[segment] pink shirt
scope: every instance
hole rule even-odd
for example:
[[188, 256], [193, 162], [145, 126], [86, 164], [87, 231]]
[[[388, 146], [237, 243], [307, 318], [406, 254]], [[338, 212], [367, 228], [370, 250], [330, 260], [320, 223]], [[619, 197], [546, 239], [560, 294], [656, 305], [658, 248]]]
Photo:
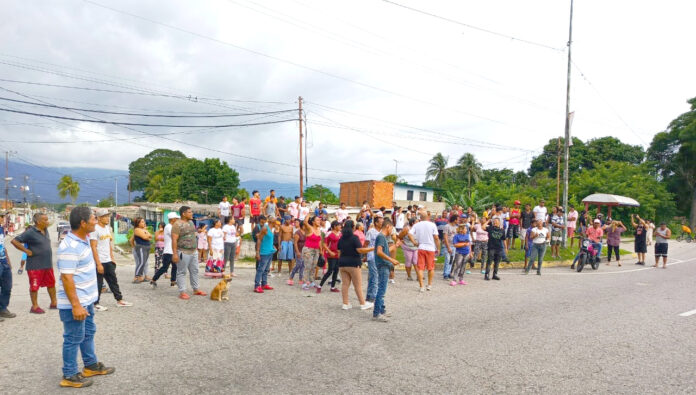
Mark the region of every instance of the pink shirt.
[[600, 242], [602, 236], [603, 236], [604, 232], [602, 228], [601, 227], [595, 228], [592, 226], [587, 229], [586, 233], [589, 239], [592, 241], [596, 243]]

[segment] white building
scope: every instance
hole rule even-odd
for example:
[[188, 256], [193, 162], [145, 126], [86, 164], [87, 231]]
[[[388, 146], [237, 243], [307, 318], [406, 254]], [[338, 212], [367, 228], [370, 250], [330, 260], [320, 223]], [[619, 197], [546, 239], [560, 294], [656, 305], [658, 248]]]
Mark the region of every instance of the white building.
[[430, 188], [402, 183], [394, 183], [393, 200], [398, 201], [406, 201], [414, 203], [421, 202], [434, 202], [434, 190]]

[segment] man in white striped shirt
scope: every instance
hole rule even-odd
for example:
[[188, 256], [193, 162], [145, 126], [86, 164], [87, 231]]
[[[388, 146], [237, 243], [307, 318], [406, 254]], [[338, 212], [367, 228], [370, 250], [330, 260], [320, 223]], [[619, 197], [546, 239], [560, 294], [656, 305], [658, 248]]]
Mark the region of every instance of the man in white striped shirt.
[[[96, 217], [88, 207], [75, 207], [70, 214], [71, 231], [63, 240], [59, 246], [57, 254], [57, 265], [60, 275], [57, 297], [60, 318], [64, 325], [63, 358], [63, 377], [60, 387], [86, 387], [92, 384], [91, 376], [111, 374], [116, 370], [105, 366], [96, 357], [94, 338], [96, 327], [94, 320], [94, 304], [98, 296], [96, 267], [89, 240], [89, 234], [95, 230]], [[80, 349], [85, 369], [80, 374], [76, 357]]]

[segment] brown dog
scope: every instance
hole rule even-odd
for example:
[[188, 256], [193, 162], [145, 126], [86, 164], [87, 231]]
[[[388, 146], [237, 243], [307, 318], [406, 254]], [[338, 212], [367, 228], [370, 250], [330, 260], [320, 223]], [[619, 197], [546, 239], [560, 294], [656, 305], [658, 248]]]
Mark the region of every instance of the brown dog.
[[228, 291], [229, 291], [229, 287], [228, 283], [233, 279], [230, 275], [224, 275], [223, 279], [217, 284], [210, 294], [210, 299], [216, 301], [229, 300]]

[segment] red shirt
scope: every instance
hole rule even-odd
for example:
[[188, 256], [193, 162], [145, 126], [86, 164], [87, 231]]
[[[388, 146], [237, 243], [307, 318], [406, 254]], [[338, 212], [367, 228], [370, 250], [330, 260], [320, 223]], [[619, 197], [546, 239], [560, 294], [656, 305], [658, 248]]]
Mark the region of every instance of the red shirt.
[[260, 215], [261, 211], [261, 199], [256, 198], [252, 198], [249, 202], [251, 214], [252, 216], [256, 216]]
[[244, 217], [244, 213], [245, 205], [244, 203], [239, 203], [238, 205], [232, 206], [233, 214], [234, 218], [235, 218], [239, 219]]
[[[509, 223], [512, 225], [519, 225], [519, 221], [520, 211], [519, 209], [514, 209], [513, 207], [510, 212], [510, 218]], [[513, 214], [517, 214], [517, 217], [513, 218]]]
[[[341, 235], [330, 232], [325, 238], [325, 242], [328, 248], [331, 252], [336, 253], [338, 252], [338, 243], [340, 239]], [[326, 258], [337, 258], [337, 256], [329, 256], [327, 253]]]
[[604, 233], [602, 228], [600, 227], [596, 228], [596, 229], [592, 226], [587, 229], [586, 233], [589, 239], [595, 243], [599, 243]]

